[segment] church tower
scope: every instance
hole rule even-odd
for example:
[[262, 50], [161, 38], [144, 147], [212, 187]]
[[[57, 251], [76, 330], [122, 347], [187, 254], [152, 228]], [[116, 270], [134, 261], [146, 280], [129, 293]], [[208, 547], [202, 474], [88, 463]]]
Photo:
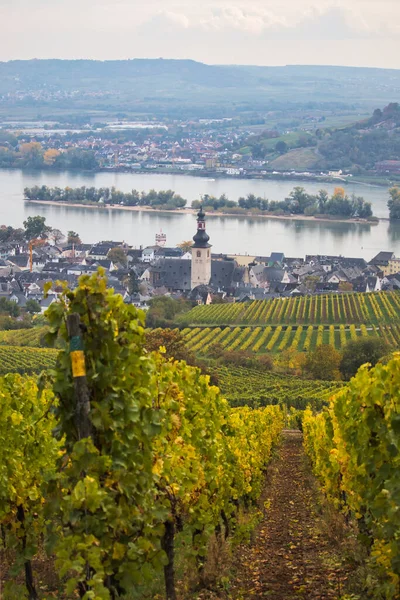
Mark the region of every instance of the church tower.
[[200, 285], [209, 285], [211, 278], [211, 245], [208, 243], [210, 238], [206, 232], [205, 215], [202, 205], [197, 216], [197, 231], [193, 239], [194, 243], [192, 247], [191, 281], [191, 290]]

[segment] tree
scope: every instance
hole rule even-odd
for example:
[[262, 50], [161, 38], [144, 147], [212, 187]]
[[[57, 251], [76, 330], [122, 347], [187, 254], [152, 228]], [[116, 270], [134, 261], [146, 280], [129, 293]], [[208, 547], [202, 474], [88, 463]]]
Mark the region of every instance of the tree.
[[318, 208], [320, 213], [324, 213], [329, 199], [328, 191], [322, 189], [318, 192], [317, 196]]
[[26, 166], [33, 167], [39, 167], [43, 165], [43, 149], [40, 143], [36, 142], [30, 142], [21, 144], [19, 150], [22, 158]]
[[390, 220], [400, 220], [400, 187], [394, 186], [389, 190], [390, 198], [387, 203], [389, 211], [389, 216]]
[[109, 260], [116, 264], [118, 263], [125, 267], [127, 264], [127, 257], [125, 251], [120, 247], [116, 247], [111, 249], [110, 250], [107, 256]]
[[47, 150], [46, 150], [43, 156], [44, 162], [47, 165], [53, 165], [60, 153], [58, 150], [54, 149], [49, 149]]
[[67, 234], [67, 241], [68, 245], [72, 245], [73, 244], [78, 245], [82, 243], [78, 233], [72, 230], [69, 230]]
[[130, 295], [138, 294], [140, 291], [139, 281], [134, 270], [131, 270], [128, 275], [124, 281], [124, 283], [127, 287], [128, 291]]
[[348, 380], [352, 377], [355, 376], [359, 368], [366, 363], [370, 363], [372, 367], [375, 366], [380, 359], [388, 353], [388, 345], [381, 339], [377, 337], [367, 337], [365, 338], [360, 338], [356, 340], [352, 340], [348, 342], [343, 350], [340, 365], [340, 370], [344, 379]]
[[50, 226], [46, 226], [46, 218], [41, 216], [36, 216], [32, 217], [30, 216], [23, 223], [25, 230], [25, 238], [29, 241], [38, 238], [45, 237], [51, 230]]
[[160, 347], [165, 348], [165, 358], [172, 358], [176, 360], [184, 360], [188, 364], [195, 365], [196, 363], [194, 355], [187, 347], [183, 337], [179, 331], [166, 328], [167, 329], [155, 330], [150, 330], [145, 333], [145, 347], [148, 352], [159, 351]]
[[323, 344], [319, 346], [312, 352], [308, 354], [305, 365], [305, 369], [314, 379], [329, 380], [336, 380], [340, 379], [339, 367], [341, 359], [341, 354], [334, 348], [332, 346]]
[[178, 244], [177, 245], [178, 248], [183, 249], [181, 250], [185, 253], [190, 252], [193, 245], [193, 241], [191, 240], [186, 240], [188, 241], [184, 241]]
[[65, 238], [65, 235], [58, 229], [51, 229], [49, 236], [54, 242], [57, 245], [62, 242]]
[[275, 146], [275, 150], [281, 155], [287, 153], [288, 149], [288, 146], [286, 142], [282, 140], [281, 140], [277, 142]]
[[175, 317], [180, 313], [185, 312], [191, 309], [192, 305], [189, 301], [183, 300], [175, 300], [167, 296], [161, 296], [152, 299], [150, 302], [150, 307], [146, 314], [146, 323], [147, 327], [166, 327], [173, 325]]
[[25, 307], [27, 312], [31, 313], [29, 314], [39, 313], [41, 312], [41, 308], [40, 303], [33, 299], [28, 299]]
[[20, 314], [20, 309], [18, 305], [14, 302], [4, 297], [0, 297], [0, 313], [5, 313], [13, 317], [18, 317]]

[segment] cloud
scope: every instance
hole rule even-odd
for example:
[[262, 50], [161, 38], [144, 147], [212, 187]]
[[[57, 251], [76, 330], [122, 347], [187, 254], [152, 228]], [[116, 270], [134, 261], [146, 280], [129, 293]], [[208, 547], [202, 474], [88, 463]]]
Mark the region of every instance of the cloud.
[[151, 27], [156, 27], [160, 30], [174, 26], [203, 34], [205, 38], [214, 34], [239, 33], [245, 35], [268, 36], [273, 38], [302, 40], [300, 39], [331, 40], [356, 39], [368, 37], [398, 36], [399, 28], [397, 20], [382, 23], [376, 20], [372, 21], [367, 19], [361, 11], [338, 6], [310, 7], [299, 12], [284, 15], [261, 7], [255, 7], [247, 9], [239, 5], [216, 8], [210, 7], [200, 16], [195, 17], [186, 11], [176, 12], [161, 10], [146, 23]]

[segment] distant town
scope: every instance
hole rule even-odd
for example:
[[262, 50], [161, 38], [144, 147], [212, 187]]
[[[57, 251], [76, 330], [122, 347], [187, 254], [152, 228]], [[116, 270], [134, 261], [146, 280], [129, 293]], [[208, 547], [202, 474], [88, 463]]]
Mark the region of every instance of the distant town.
[[83, 244], [76, 232], [69, 231], [67, 236], [46, 226], [44, 217], [29, 217], [25, 223], [26, 231], [3, 226], [0, 229], [0, 296], [24, 310], [29, 300], [36, 301], [36, 312], [43, 312], [57, 297], [60, 290], [56, 287], [46, 296], [45, 282], [63, 280], [74, 288], [80, 275], [95, 273], [101, 266], [108, 277], [109, 286], [122, 295], [125, 302], [146, 310], [152, 298], [160, 296], [189, 299], [195, 304], [209, 304], [215, 302], [231, 303], [282, 297], [302, 296], [316, 294], [338, 294], [352, 292], [370, 292], [400, 289], [400, 259], [391, 252], [381, 251], [369, 261], [358, 257], [310, 255], [303, 257], [287, 257], [283, 251], [271, 253], [267, 247], [264, 256], [212, 254], [212, 242], [206, 232], [206, 218], [201, 208], [197, 218], [197, 231], [192, 240], [183, 242], [176, 247], [168, 247], [166, 233], [158, 232], [153, 243], [145, 247], [134, 248], [121, 241], [105, 241]]
[[228, 176], [250, 178], [294, 178], [344, 182], [352, 177], [372, 179], [377, 183], [386, 184], [400, 175], [400, 162], [398, 158], [398, 140], [400, 129], [400, 108], [398, 103], [392, 103], [382, 109], [376, 109], [370, 117], [341, 128], [333, 129], [326, 126], [326, 116], [317, 111], [310, 111], [299, 120], [278, 123], [269, 129], [267, 115], [259, 115], [251, 124], [229, 118], [172, 120], [151, 120], [135, 121], [124, 118], [95, 122], [91, 119], [84, 119], [80, 125], [50, 121], [5, 121], [0, 123], [0, 167], [7, 168], [100, 170], [138, 172], [190, 173], [210, 177]]

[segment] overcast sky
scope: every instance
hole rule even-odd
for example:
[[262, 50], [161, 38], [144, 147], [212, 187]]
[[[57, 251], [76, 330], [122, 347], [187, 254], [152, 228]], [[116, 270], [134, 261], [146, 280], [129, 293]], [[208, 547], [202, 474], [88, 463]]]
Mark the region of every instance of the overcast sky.
[[116, 59], [140, 57], [189, 58], [208, 63], [273, 65], [292, 64], [327, 64], [400, 68], [400, 0], [233, 0], [229, 3], [221, 0], [47, 0], [0, 0], [0, 60], [39, 58], [75, 58]]

